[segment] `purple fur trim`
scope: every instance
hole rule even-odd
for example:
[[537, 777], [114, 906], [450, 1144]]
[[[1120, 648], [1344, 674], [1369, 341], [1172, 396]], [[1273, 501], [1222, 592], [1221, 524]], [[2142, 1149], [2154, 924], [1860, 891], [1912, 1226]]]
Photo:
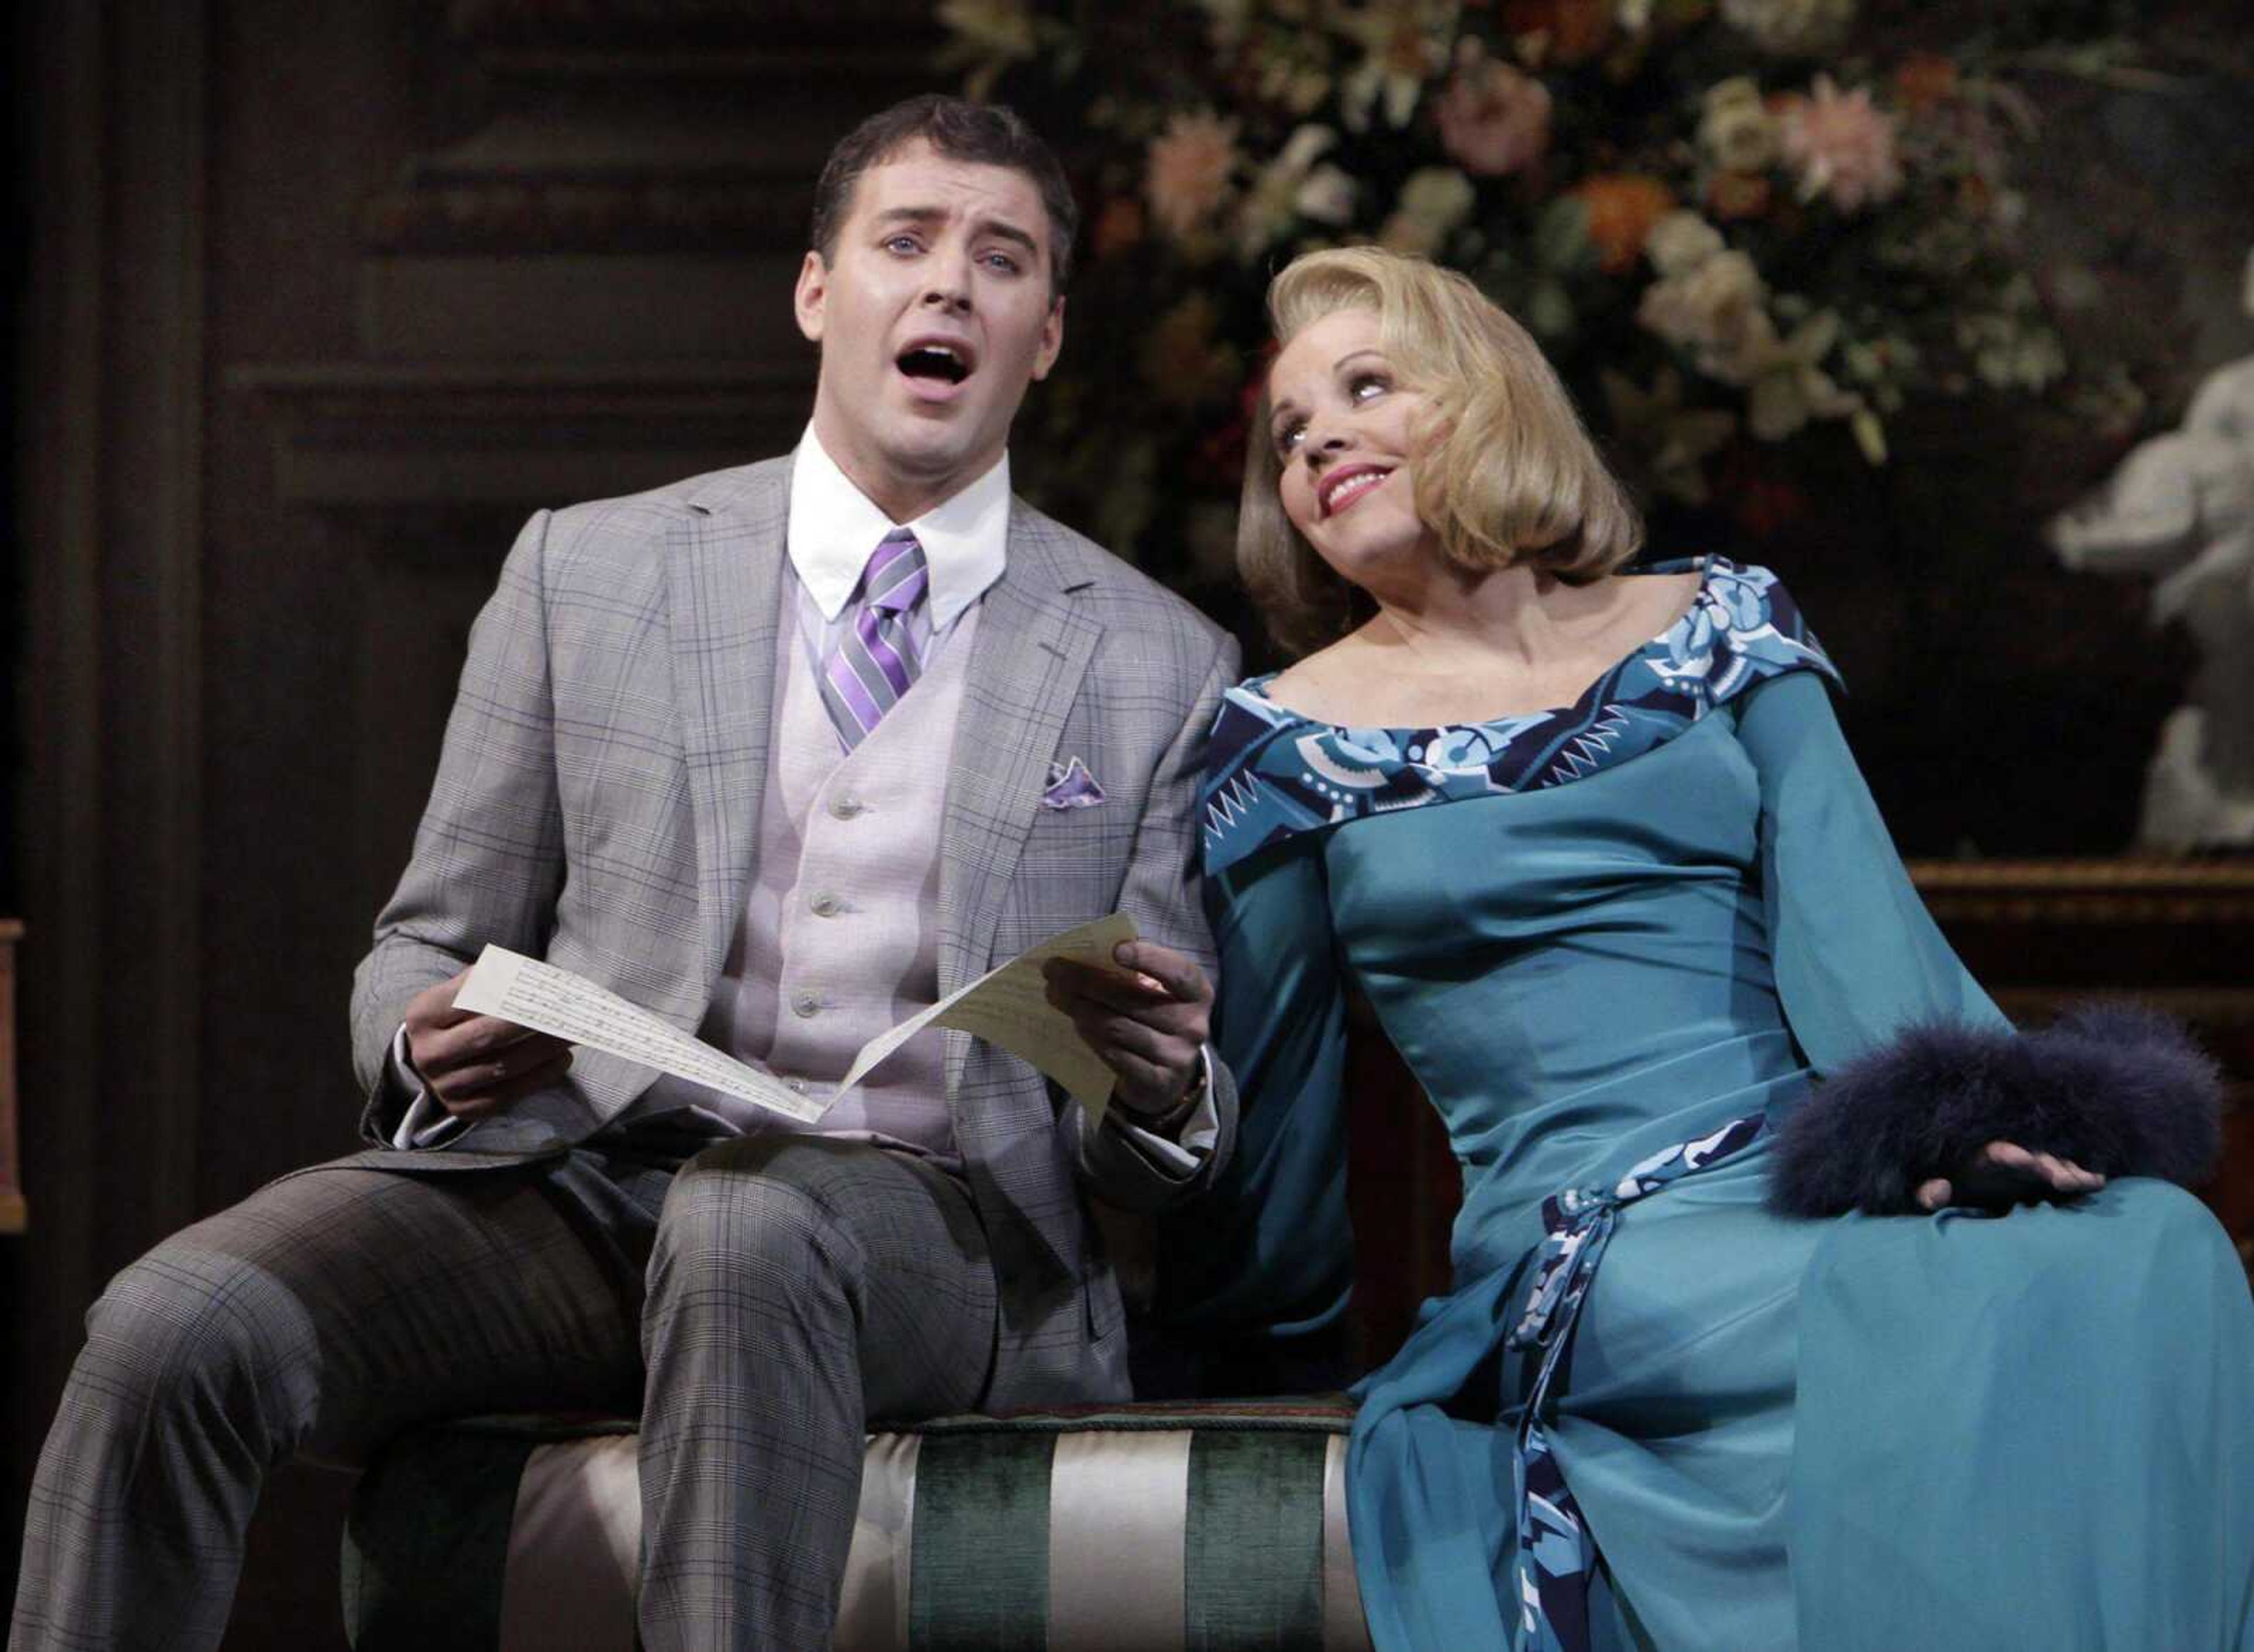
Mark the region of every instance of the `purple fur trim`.
[[2221, 1086], [2217, 1066], [2175, 1021], [2141, 1006], [2117, 1002], [2077, 1005], [2047, 1029], [2025, 1034], [1943, 1023], [1915, 1026], [1840, 1068], [1785, 1120], [1779, 1135], [1770, 1202], [1782, 1213], [1816, 1217], [1857, 1209], [1877, 1214], [1915, 1212], [1915, 1189], [1929, 1177], [1960, 1175], [1987, 1142], [2004, 1138], [2109, 1175], [2147, 1175], [2194, 1185], [2210, 1173], [2219, 1152]]

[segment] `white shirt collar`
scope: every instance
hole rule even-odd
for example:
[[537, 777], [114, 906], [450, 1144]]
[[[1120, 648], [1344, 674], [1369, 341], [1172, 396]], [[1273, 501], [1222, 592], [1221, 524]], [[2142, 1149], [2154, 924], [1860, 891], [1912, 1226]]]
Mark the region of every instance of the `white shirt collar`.
[[869, 556], [886, 532], [903, 525], [914, 529], [927, 557], [931, 623], [935, 632], [944, 630], [1002, 574], [1005, 568], [1010, 499], [1010, 468], [1006, 452], [986, 472], [909, 524], [896, 524], [855, 486], [822, 448], [809, 423], [796, 450], [788, 501], [787, 547], [795, 574], [827, 622], [835, 620], [852, 595]]

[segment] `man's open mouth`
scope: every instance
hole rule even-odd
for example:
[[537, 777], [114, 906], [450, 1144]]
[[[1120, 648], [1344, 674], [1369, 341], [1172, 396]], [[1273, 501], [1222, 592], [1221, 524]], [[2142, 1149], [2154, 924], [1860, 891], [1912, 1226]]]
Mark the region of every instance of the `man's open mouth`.
[[910, 346], [896, 360], [900, 371], [913, 378], [934, 380], [958, 385], [969, 376], [973, 365], [964, 352], [949, 345], [927, 343]]

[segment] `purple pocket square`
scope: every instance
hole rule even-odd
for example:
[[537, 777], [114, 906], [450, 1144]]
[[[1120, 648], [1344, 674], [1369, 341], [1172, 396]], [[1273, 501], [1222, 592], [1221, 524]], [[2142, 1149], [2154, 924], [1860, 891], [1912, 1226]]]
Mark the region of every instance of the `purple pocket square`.
[[1056, 809], [1083, 808], [1104, 803], [1106, 794], [1080, 759], [1074, 756], [1067, 766], [1051, 763], [1049, 772], [1050, 785], [1040, 799], [1042, 807]]

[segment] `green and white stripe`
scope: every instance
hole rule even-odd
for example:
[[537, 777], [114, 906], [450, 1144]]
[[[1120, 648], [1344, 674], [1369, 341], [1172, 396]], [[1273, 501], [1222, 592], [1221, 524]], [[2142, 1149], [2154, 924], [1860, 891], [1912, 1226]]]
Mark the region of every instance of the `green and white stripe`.
[[[1334, 1405], [1132, 1407], [1060, 1416], [948, 1418], [914, 1432], [872, 1436], [834, 1646], [841, 1652], [1361, 1652], [1368, 1643], [1348, 1544], [1343, 1492], [1346, 1410]], [[358, 1652], [631, 1652], [633, 1570], [640, 1528], [633, 1434], [621, 1432], [541, 1442], [505, 1424], [429, 1432], [397, 1444], [363, 1482], [346, 1540], [347, 1627]]]

